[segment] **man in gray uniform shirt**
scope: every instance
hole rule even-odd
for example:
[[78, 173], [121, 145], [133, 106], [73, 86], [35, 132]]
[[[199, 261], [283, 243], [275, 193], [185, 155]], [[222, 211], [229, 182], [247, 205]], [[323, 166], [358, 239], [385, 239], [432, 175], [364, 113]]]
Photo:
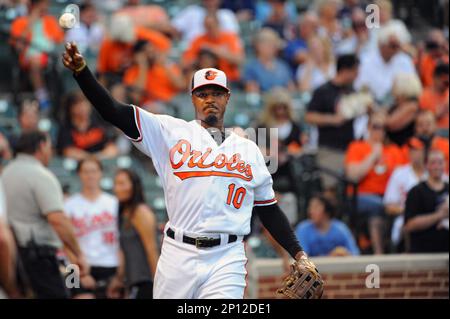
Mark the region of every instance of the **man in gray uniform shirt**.
[[58, 248], [63, 247], [71, 262], [79, 266], [81, 280], [85, 277], [89, 277], [89, 270], [78, 244], [70, 220], [63, 214], [63, 196], [61, 187], [58, 181], [51, 171], [46, 168], [52, 157], [51, 141], [48, 135], [42, 132], [36, 131], [23, 134], [19, 139], [17, 146], [17, 156], [4, 169], [2, 178], [7, 205], [8, 222], [11, 226], [17, 241], [19, 256], [32, 289], [36, 298], [68, 298], [67, 290], [60, 272], [56, 256]]

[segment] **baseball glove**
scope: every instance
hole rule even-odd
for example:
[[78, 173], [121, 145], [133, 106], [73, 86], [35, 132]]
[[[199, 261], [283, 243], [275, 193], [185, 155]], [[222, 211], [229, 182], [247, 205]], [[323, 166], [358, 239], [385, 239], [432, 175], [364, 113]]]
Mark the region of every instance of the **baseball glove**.
[[313, 263], [306, 258], [302, 258], [291, 265], [291, 271], [287, 278], [286, 277], [281, 288], [277, 290], [277, 293], [285, 296], [291, 299], [320, 299], [322, 296], [324, 283], [321, 276]]

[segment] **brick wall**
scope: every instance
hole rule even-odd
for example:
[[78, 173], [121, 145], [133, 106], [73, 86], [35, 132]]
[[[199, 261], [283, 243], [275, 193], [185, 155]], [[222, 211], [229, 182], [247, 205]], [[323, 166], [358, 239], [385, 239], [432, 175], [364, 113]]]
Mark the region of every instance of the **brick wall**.
[[[436, 255], [396, 255], [329, 258], [319, 258], [313, 259], [323, 276], [326, 284], [323, 297], [332, 299], [377, 298], [449, 298], [449, 254], [438, 254]], [[276, 298], [275, 292], [284, 277], [282, 272], [281, 261], [263, 259], [255, 261], [254, 269], [259, 273], [255, 278], [257, 289], [257, 298]], [[379, 288], [366, 288], [366, 278], [374, 271], [366, 268], [369, 265], [375, 265], [379, 271]]]

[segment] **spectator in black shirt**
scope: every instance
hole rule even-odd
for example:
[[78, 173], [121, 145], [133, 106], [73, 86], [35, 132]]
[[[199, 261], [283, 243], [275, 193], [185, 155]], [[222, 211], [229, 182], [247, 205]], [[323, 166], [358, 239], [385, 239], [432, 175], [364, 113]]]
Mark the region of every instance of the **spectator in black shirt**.
[[[353, 120], [347, 120], [339, 111], [338, 106], [340, 98], [345, 94], [353, 92], [353, 82], [357, 78], [359, 62], [358, 58], [352, 54], [338, 56], [337, 64], [337, 73], [334, 78], [314, 91], [312, 99], [308, 107], [305, 117], [306, 123], [318, 126], [319, 136], [319, 142], [318, 161], [320, 166], [338, 171], [343, 169], [344, 155], [346, 149], [348, 145], [354, 138], [353, 131]], [[333, 184], [333, 180], [329, 181], [325, 177], [324, 182], [326, 188]]]
[[415, 253], [449, 252], [449, 187], [448, 183], [443, 181], [445, 166], [445, 162], [444, 155], [438, 150], [433, 150], [428, 154], [427, 164], [427, 168], [429, 176], [427, 181], [422, 182], [410, 190], [407, 196], [405, 211], [405, 230], [409, 233], [410, 241], [410, 252]]
[[422, 92], [422, 86], [417, 75], [401, 73], [395, 77], [392, 90], [392, 94], [395, 100], [393, 106], [389, 109], [386, 125], [387, 133], [390, 141], [400, 146], [404, 145], [414, 134], [414, 123], [419, 111], [419, 99]]
[[89, 102], [80, 91], [73, 93], [68, 96], [66, 110], [67, 114], [65, 126], [60, 127], [57, 144], [57, 148], [63, 156], [79, 160], [86, 158], [90, 155], [98, 156], [100, 159], [111, 158], [118, 155], [118, 148], [114, 143], [110, 134], [104, 126], [93, 116], [91, 106]]

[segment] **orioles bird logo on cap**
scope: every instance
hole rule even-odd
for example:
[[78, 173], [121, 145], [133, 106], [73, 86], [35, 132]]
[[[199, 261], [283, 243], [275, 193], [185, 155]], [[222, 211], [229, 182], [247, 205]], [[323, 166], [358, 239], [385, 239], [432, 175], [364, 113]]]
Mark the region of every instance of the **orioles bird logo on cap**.
[[218, 73], [218, 72], [212, 70], [208, 70], [205, 74], [205, 79], [210, 80], [214, 80], [216, 77]]

